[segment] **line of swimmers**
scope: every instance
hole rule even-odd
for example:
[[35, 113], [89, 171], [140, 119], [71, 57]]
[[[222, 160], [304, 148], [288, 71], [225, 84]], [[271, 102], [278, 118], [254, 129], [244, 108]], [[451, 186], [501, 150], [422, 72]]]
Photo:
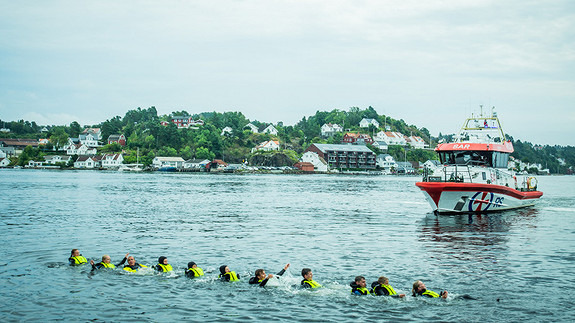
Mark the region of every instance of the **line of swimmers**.
[[[387, 296], [401, 298], [405, 297], [405, 294], [398, 294], [389, 283], [389, 279], [383, 275], [379, 279], [371, 284], [371, 290], [366, 287], [367, 284], [364, 276], [356, 276], [354, 281], [350, 283], [351, 290], [351, 294], [356, 295], [364, 295]], [[149, 267], [136, 262], [135, 258], [127, 253], [121, 262], [115, 265], [111, 263], [111, 257], [107, 255], [102, 256], [102, 261], [98, 263], [90, 260], [92, 267], [91, 272], [101, 269], [114, 269], [123, 265], [123, 270], [129, 272], [134, 273], [143, 268]], [[412, 296], [421, 296], [433, 298], [447, 298], [448, 292], [444, 291], [438, 293], [427, 289], [424, 283], [419, 280], [413, 283]], [[313, 289], [323, 287], [313, 279], [313, 271], [309, 268], [303, 268], [301, 272], [303, 279], [300, 284], [302, 288], [308, 288]], [[274, 275], [270, 274], [267, 275], [264, 269], [257, 269], [253, 277], [249, 278], [249, 284], [264, 287], [267, 283]], [[228, 282], [232, 282], [240, 280], [240, 275], [233, 271], [226, 265], [219, 266], [220, 273], [218, 277], [223, 281]], [[194, 261], [190, 262], [185, 270], [185, 276], [189, 278], [195, 278], [204, 276], [204, 272], [202, 268], [198, 267]], [[72, 249], [69, 264], [72, 266], [81, 266], [87, 264], [88, 260], [82, 255], [78, 249]], [[160, 273], [172, 272], [173, 268], [168, 262], [166, 257], [160, 256], [157, 264], [151, 268]], [[289, 263], [284, 266], [275, 276], [282, 276], [289, 267]]]

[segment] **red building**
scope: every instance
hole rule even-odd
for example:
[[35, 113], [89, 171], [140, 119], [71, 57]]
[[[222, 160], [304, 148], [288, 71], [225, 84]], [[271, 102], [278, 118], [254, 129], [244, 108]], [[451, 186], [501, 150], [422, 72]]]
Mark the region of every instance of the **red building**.
[[362, 143], [369, 144], [373, 144], [373, 140], [368, 134], [352, 133], [347, 133], [343, 136], [342, 143], [349, 143], [353, 144], [358, 143], [364, 144]]
[[121, 145], [121, 146], [125, 146], [126, 144], [126, 139], [124, 135], [122, 134], [118, 135], [110, 135], [108, 139], [108, 144], [117, 143]]
[[293, 165], [300, 170], [308, 172], [314, 172], [314, 166], [312, 163], [308, 162], [299, 162]]
[[200, 126], [204, 125], [204, 121], [202, 120], [195, 120], [190, 116], [175, 116], [170, 120], [179, 128], [187, 128], [195, 126]]

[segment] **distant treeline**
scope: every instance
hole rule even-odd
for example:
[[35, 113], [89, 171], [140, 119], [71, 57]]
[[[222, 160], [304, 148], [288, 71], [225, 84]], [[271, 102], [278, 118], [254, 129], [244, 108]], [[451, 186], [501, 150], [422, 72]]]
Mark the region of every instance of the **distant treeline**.
[[[261, 160], [261, 154], [284, 154], [283, 160], [295, 161], [311, 143], [341, 143], [343, 133], [337, 133], [329, 138], [321, 138], [321, 126], [326, 123], [338, 123], [347, 131], [358, 131], [372, 135], [382, 130], [398, 131], [408, 136], [413, 135], [421, 137], [433, 147], [439, 139], [450, 137], [453, 135], [441, 135], [437, 138], [431, 137], [428, 129], [406, 124], [404, 120], [398, 120], [386, 115], [380, 115], [371, 107], [364, 109], [352, 107], [347, 110], [318, 111], [312, 116], [304, 117], [294, 126], [284, 126], [283, 121], [273, 125], [278, 131], [277, 136], [259, 133], [253, 133], [244, 127], [250, 122], [261, 129], [270, 123], [247, 119], [241, 112], [208, 112], [193, 114], [186, 111], [175, 111], [166, 115], [158, 115], [156, 108], [152, 106], [146, 109], [138, 108], [127, 112], [123, 117], [118, 116], [88, 127], [101, 128], [104, 142], [111, 134], [123, 134], [127, 139], [127, 147], [121, 147], [117, 144], [107, 145], [100, 149], [101, 153], [126, 151], [125, 162], [132, 163], [136, 161], [136, 149], [140, 150], [140, 163], [149, 164], [155, 156], [180, 156], [185, 159], [199, 158], [204, 159], [220, 158], [230, 163]], [[50, 143], [42, 153], [47, 153], [56, 146], [60, 147], [66, 144], [68, 137], [77, 137], [84, 128], [76, 121], [67, 126], [55, 125], [45, 127], [29, 121], [0, 121], [0, 125], [11, 130], [0, 137], [11, 138], [50, 138]], [[514, 141], [515, 149], [513, 156], [525, 162], [542, 164], [554, 173], [568, 173], [570, 167], [575, 166], [575, 147], [550, 146], [536, 147], [529, 142]], [[432, 150], [412, 149], [400, 146], [390, 146], [388, 153], [399, 161], [407, 160], [423, 162], [429, 159], [437, 159], [437, 155]], [[172, 116], [189, 116], [203, 120], [205, 124], [197, 129], [189, 128], [178, 129], [171, 121]], [[251, 149], [260, 143], [269, 140], [280, 140], [280, 152], [261, 152], [251, 153]], [[380, 125], [379, 130], [372, 125], [367, 128], [359, 128], [359, 122], [364, 118], [376, 119]], [[222, 130], [226, 127], [231, 127], [233, 132], [222, 135]], [[556, 158], [564, 158], [566, 165], [562, 166]], [[368, 145], [375, 153], [380, 153], [379, 149]], [[168, 122], [167, 126], [160, 125], [162, 121]]]

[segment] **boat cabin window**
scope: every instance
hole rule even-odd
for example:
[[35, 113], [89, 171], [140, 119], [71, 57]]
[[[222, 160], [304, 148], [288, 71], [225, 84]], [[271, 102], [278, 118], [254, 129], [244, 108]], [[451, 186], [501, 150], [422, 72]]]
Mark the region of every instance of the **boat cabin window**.
[[497, 152], [493, 152], [492, 155], [492, 163], [493, 167], [498, 168], [507, 168], [508, 166], [508, 162], [509, 154], [507, 153]]
[[447, 165], [466, 165], [487, 166], [491, 167], [492, 158], [490, 156], [493, 152], [471, 151], [447, 151], [443, 152], [439, 152], [439, 156], [442, 164]]

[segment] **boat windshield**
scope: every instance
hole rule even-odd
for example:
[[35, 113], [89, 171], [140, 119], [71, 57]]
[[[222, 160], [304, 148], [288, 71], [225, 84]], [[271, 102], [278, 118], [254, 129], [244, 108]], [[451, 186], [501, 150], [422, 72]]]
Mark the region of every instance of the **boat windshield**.
[[506, 153], [491, 151], [443, 151], [438, 153], [442, 164], [447, 165], [467, 165], [482, 166], [500, 168], [507, 168], [508, 158], [509, 155]]

